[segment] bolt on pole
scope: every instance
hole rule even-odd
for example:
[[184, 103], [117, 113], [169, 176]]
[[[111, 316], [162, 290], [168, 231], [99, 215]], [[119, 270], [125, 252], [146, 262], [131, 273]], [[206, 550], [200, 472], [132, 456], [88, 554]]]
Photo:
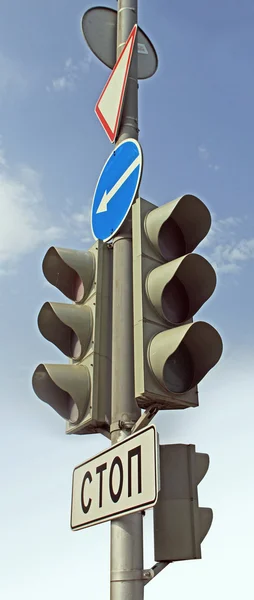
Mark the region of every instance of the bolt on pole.
[[[140, 410], [137, 406], [134, 396], [133, 319], [132, 268], [132, 242], [131, 221], [127, 218], [118, 235], [114, 238], [113, 255], [113, 304], [112, 327], [112, 409], [111, 440], [112, 444], [119, 442], [131, 433], [131, 429], [140, 416]], [[143, 518], [142, 513], [136, 513], [111, 521], [111, 577], [110, 596], [111, 600], [142, 600], [144, 596], [143, 563]], [[137, 41], [136, 39], [127, 86], [120, 130], [117, 143], [129, 138], [138, 138], [138, 93], [137, 70]], [[117, 29], [117, 57], [118, 57], [133, 27], [137, 22], [137, 0], [118, 0]]]

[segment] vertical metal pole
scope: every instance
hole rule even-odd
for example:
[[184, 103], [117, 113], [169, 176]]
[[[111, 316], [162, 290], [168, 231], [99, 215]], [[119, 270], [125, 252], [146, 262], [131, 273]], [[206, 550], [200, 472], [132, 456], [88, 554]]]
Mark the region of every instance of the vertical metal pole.
[[[133, 320], [132, 269], [132, 254], [131, 221], [127, 219], [118, 235], [114, 238], [113, 261], [113, 310], [112, 325], [113, 329], [112, 346], [112, 411], [111, 440], [113, 445], [130, 434], [131, 427], [140, 416], [140, 411], [136, 404], [134, 396]], [[144, 595], [143, 568], [143, 517], [141, 513], [135, 513], [111, 522], [111, 579], [110, 596], [111, 600], [142, 600]], [[137, 53], [137, 43], [134, 52], [128, 81], [118, 143], [130, 137], [137, 139], [138, 135]], [[118, 0], [117, 31], [117, 56], [119, 55], [133, 26], [137, 21], [137, 0]]]

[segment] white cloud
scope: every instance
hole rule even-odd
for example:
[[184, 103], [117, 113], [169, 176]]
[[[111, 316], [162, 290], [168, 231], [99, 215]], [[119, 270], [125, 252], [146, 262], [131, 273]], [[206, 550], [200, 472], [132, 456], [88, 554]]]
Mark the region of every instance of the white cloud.
[[217, 222], [221, 224], [221, 225], [225, 225], [236, 226], [242, 223], [243, 222], [243, 218], [239, 217], [235, 217], [231, 216], [224, 219], [222, 219], [219, 221]]
[[[205, 145], [201, 144], [202, 145], [198, 146], [198, 152], [199, 158], [203, 161], [207, 163], [207, 162], [210, 158], [210, 153], [206, 147]], [[208, 168], [214, 170], [215, 172], [219, 170], [220, 168], [221, 167], [217, 164], [212, 163], [214, 162], [209, 161], [208, 166]]]
[[74, 86], [73, 81], [64, 76], [63, 76], [51, 81], [52, 82], [52, 86], [55, 91], [61, 91], [65, 89], [69, 89], [70, 90], [74, 89]]
[[254, 238], [245, 239], [240, 236], [237, 230], [244, 222], [245, 218], [236, 217], [230, 216], [224, 219], [217, 219], [216, 215], [212, 215], [212, 227], [207, 237], [200, 245], [200, 249], [204, 248], [209, 259], [215, 267], [217, 272], [223, 273], [234, 274], [238, 272], [242, 267], [244, 262], [254, 259]]
[[235, 274], [239, 272], [240, 270], [240, 266], [234, 263], [223, 263], [223, 261], [224, 260], [220, 259], [217, 264], [212, 257], [212, 262], [214, 267], [219, 274]]
[[208, 160], [209, 156], [209, 153], [206, 147], [202, 145], [201, 144], [198, 148], [199, 157], [203, 160]]
[[208, 166], [210, 166], [208, 167], [214, 170], [217, 171], [220, 169], [220, 166], [216, 164], [214, 165], [210, 163]]
[[70, 57], [66, 60], [64, 65], [63, 74], [52, 80], [51, 86], [47, 86], [47, 91], [52, 91], [60, 92], [65, 90], [74, 91], [78, 82], [81, 78], [83, 74], [87, 74], [89, 71], [92, 58], [90, 53], [89, 55], [80, 61], [74, 63]]
[[38, 173], [30, 167], [26, 165], [22, 165], [15, 169], [15, 173], [11, 168], [7, 169], [5, 158], [1, 163], [0, 178], [0, 204], [1, 208], [0, 231], [0, 274], [13, 272], [14, 265], [20, 257], [34, 250], [40, 243], [61, 237], [63, 234], [63, 229], [50, 224], [49, 216], [47, 215], [43, 200], [40, 177]]
[[87, 207], [85, 207], [84, 210], [84, 212], [77, 213], [73, 213], [72, 218], [78, 225], [81, 224], [88, 223], [90, 222], [90, 215], [88, 214]]
[[66, 204], [65, 211], [62, 215], [63, 220], [70, 231], [83, 243], [87, 245], [94, 243], [94, 241], [91, 230], [91, 224], [90, 209], [91, 203], [84, 205], [80, 211], [70, 212], [73, 204], [70, 199], [67, 199]]
[[243, 239], [237, 242], [229, 244], [220, 244], [214, 248], [212, 255], [212, 259], [219, 268], [226, 267], [236, 270], [240, 268], [239, 263], [250, 260], [254, 258], [254, 238], [247, 240]]

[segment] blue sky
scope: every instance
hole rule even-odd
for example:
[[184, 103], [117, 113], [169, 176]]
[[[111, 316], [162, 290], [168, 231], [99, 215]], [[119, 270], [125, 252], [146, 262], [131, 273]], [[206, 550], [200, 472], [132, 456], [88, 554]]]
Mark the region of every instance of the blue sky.
[[[46, 300], [62, 300], [57, 292], [44, 281], [41, 269], [42, 258], [50, 245], [87, 249], [92, 242], [89, 220], [91, 200], [100, 171], [112, 148], [94, 113], [94, 107], [110, 71], [96, 59], [85, 44], [80, 29], [81, 16], [91, 5], [80, 1], [46, 0], [42, 3], [26, 0], [2, 0], [0, 26], [0, 279], [2, 390], [1, 474], [2, 490], [0, 501], [1, 529], [1, 587], [5, 600], [23, 599], [60, 597], [64, 600], [82, 591], [92, 600], [109, 597], [109, 524], [74, 533], [69, 528], [72, 468], [107, 446], [107, 440], [101, 436], [65, 437], [63, 420], [33, 395], [30, 378], [37, 363], [63, 360], [57, 350], [40, 336], [36, 323], [38, 311]], [[219, 364], [200, 386], [200, 408], [158, 415], [156, 422], [162, 443], [195, 443], [198, 451], [210, 453], [211, 466], [200, 488], [200, 505], [213, 507], [214, 523], [203, 545], [203, 560], [171, 565], [145, 588], [146, 598], [173, 596], [177, 600], [188, 596], [189, 600], [251, 596], [252, 581], [253, 502], [254, 498], [253, 471], [254, 446], [253, 437], [253, 299], [254, 213], [253, 205], [254, 5], [252, 0], [216, 0], [212, 2], [180, 0], [140, 1], [139, 24], [152, 39], [159, 56], [159, 68], [154, 78], [140, 82], [140, 141], [145, 156], [141, 192], [143, 197], [159, 205], [186, 192], [195, 193], [206, 202], [213, 216], [213, 227], [201, 250], [217, 268], [218, 288], [199, 316], [216, 325], [223, 337], [225, 354]], [[150, 510], [145, 519], [145, 567], [153, 565], [152, 516]], [[100, 2], [116, 9], [116, 1]]]

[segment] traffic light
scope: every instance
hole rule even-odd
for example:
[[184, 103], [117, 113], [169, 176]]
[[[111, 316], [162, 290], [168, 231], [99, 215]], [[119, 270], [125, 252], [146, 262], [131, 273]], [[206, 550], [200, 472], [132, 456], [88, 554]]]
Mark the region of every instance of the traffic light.
[[160, 446], [160, 464], [161, 486], [157, 503], [154, 508], [154, 537], [155, 561], [175, 561], [201, 558], [201, 543], [208, 532], [212, 522], [213, 514], [211, 508], [200, 508], [198, 502], [198, 494], [197, 487], [207, 472], [209, 465], [209, 455], [196, 452], [194, 445], [177, 444]]
[[46, 302], [42, 307], [38, 317], [38, 326], [43, 336], [54, 344], [70, 359], [69, 364], [39, 364], [33, 375], [33, 388], [39, 398], [50, 405], [67, 421], [66, 432], [80, 434], [91, 433], [110, 430], [111, 363], [112, 250], [101, 241], [97, 241], [88, 251], [79, 251], [50, 247], [43, 260], [43, 271], [47, 280], [61, 291], [73, 304]]
[[192, 318], [214, 291], [216, 283], [216, 276], [213, 268], [205, 258], [192, 252], [208, 232], [211, 224], [210, 212], [200, 199], [192, 195], [186, 195], [159, 207], [139, 197], [132, 208], [133, 240], [133, 273], [135, 396], [139, 406], [144, 409], [154, 404], [158, 409], [184, 408], [198, 405], [197, 384], [218, 361], [222, 352], [222, 343], [219, 333], [210, 325], [202, 321], [193, 322]]

